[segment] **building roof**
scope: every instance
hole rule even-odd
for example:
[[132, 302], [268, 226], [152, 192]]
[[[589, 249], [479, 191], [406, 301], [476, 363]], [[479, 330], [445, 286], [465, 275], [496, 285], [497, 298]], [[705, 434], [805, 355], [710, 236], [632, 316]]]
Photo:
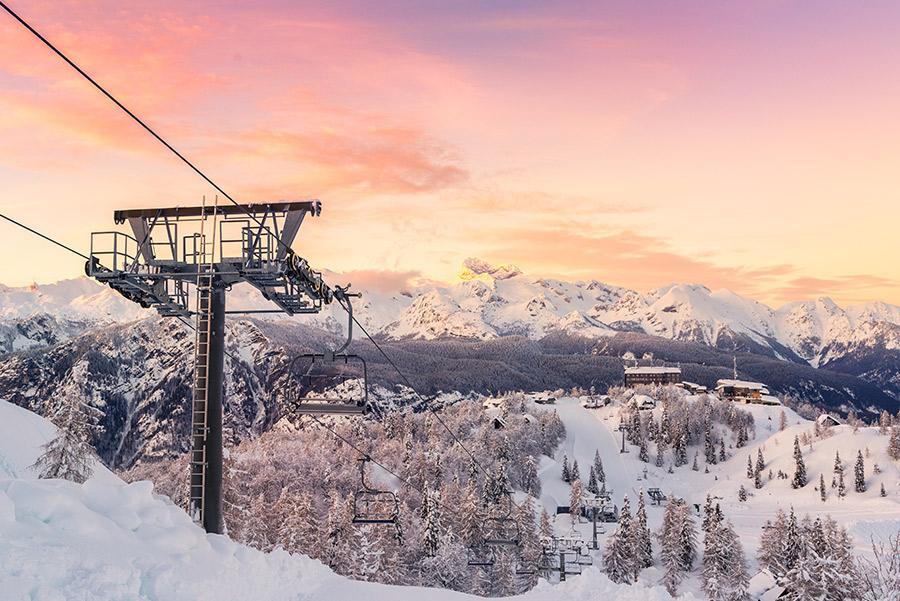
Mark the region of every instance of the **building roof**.
[[678, 367], [664, 367], [642, 366], [637, 367], [629, 367], [625, 368], [625, 374], [681, 374], [681, 369]]
[[784, 593], [785, 588], [779, 585], [775, 577], [767, 569], [763, 569], [749, 580], [748, 591], [752, 599], [759, 601], [775, 601]]
[[768, 390], [764, 384], [757, 382], [744, 381], [732, 379], [721, 379], [717, 381], [716, 388], [729, 387], [750, 389], [751, 390]]
[[825, 413], [818, 416], [817, 421], [820, 425], [824, 425], [826, 422], [830, 422], [836, 425], [841, 425], [845, 423], [843, 419], [834, 415]]

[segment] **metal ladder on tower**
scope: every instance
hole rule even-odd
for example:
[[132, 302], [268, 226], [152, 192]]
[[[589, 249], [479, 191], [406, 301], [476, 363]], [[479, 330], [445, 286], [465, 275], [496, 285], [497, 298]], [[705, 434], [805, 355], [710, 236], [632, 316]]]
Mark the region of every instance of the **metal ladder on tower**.
[[195, 521], [202, 523], [205, 512], [206, 483], [208, 464], [207, 458], [208, 416], [207, 400], [209, 391], [208, 370], [211, 329], [211, 318], [210, 313], [212, 289], [215, 275], [214, 268], [217, 207], [217, 196], [213, 209], [213, 227], [212, 242], [207, 244], [205, 234], [206, 212], [206, 201], [204, 196], [199, 238], [199, 252], [197, 256], [196, 308], [192, 413], [191, 435], [192, 445], [190, 464], [190, 486], [189, 513]]

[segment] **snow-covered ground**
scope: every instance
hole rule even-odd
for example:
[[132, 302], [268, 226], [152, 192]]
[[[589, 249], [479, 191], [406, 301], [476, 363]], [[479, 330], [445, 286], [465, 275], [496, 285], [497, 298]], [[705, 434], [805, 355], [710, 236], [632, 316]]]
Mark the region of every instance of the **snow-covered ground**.
[[[126, 484], [100, 464], [86, 484], [36, 479], [29, 467], [56, 430], [52, 424], [34, 414], [0, 400], [0, 598], [14, 600], [100, 599], [109, 600], [209, 600], [395, 599], [400, 601], [424, 598], [449, 601], [473, 597], [449, 591], [358, 582], [337, 575], [317, 561], [279, 550], [266, 554], [217, 535], [207, 535], [167, 498], [155, 494], [149, 481]], [[634, 448], [622, 455], [616, 407], [584, 409], [577, 399], [563, 398], [555, 406], [568, 432], [554, 459], [544, 457], [539, 469], [543, 490], [540, 501], [552, 515], [557, 505], [569, 505], [569, 486], [560, 479], [562, 456], [578, 461], [583, 478], [588, 473], [595, 451], [599, 449], [614, 500], [619, 506], [627, 493], [634, 504], [638, 490], [653, 487], [702, 505], [707, 493], [714, 495], [742, 541], [753, 574], [761, 524], [780, 508], [794, 507], [798, 514], [829, 514], [852, 532], [859, 553], [866, 553], [871, 536], [882, 538], [900, 530], [900, 467], [886, 456], [887, 438], [873, 428], [834, 427], [831, 436], [803, 448], [810, 484], [800, 490], [791, 490], [789, 480], [772, 479], [757, 491], [746, 477], [746, 460], [762, 447], [768, 470], [793, 472], [793, 436], [811, 431], [812, 424], [787, 410], [788, 428], [778, 432], [780, 407], [749, 406], [757, 425], [757, 438], [706, 473], [684, 466], [669, 475], [664, 467], [641, 463]], [[598, 554], [594, 566], [560, 584], [542, 583], [519, 599], [525, 601], [586, 600], [606, 596], [617, 599], [651, 600], [671, 598], [658, 584], [661, 574], [657, 567], [643, 570], [639, 586], [614, 585], [602, 573]], [[848, 478], [847, 498], [838, 499], [830, 484], [835, 451], [840, 451]], [[852, 467], [858, 450], [868, 449], [866, 493], [853, 492]], [[702, 599], [696, 574], [681, 585], [682, 599]], [[647, 503], [649, 525], [654, 532], [660, 528], [663, 509]], [[568, 534], [573, 527], [569, 515], [559, 515], [555, 524], [558, 535]], [[829, 498], [823, 503], [814, 488], [821, 472], [825, 474]], [[744, 503], [737, 500], [737, 490], [744, 483], [751, 495]], [[587, 541], [591, 539], [591, 524], [575, 526]], [[607, 523], [600, 544], [616, 526]], [[873, 474], [873, 464], [878, 463], [882, 473]], [[882, 482], [888, 497], [878, 496]]]
[[[107, 601], [180, 600], [253, 601], [325, 599], [332, 601], [367, 599], [455, 601], [474, 597], [444, 590], [401, 587], [354, 581], [337, 575], [316, 560], [278, 550], [267, 554], [233, 542], [223, 535], [207, 535], [167, 498], [155, 494], [149, 481], [126, 484], [100, 465], [94, 476], [82, 485], [56, 480], [37, 480], [29, 467], [40, 453], [40, 446], [53, 436], [56, 428], [41, 417], [0, 400], [0, 597], [5, 601], [103, 600]], [[519, 598], [524, 601], [587, 600], [603, 596], [626, 600], [662, 600], [671, 598], [659, 587], [614, 585], [596, 568], [589, 568], [580, 576], [557, 586], [545, 582]]]
[[[741, 405], [742, 409], [752, 412], [756, 425], [756, 438], [740, 449], [728, 448], [728, 461], [711, 466], [707, 475], [701, 452], [700, 471], [693, 471], [690, 465], [696, 448], [689, 448], [689, 464], [667, 473], [670, 454], [662, 469], [654, 465], [655, 454], [651, 444], [650, 464], [638, 460], [637, 448], [626, 444], [627, 454], [620, 453], [622, 444], [617, 406], [594, 409], [584, 409], [578, 399], [564, 398], [557, 402], [556, 409], [568, 432], [554, 459], [544, 457], [540, 467], [542, 486], [541, 502], [552, 516], [557, 505], [568, 505], [570, 486], [561, 480], [562, 458], [566, 455], [570, 463], [578, 460], [581, 477], [586, 480], [596, 449], [601, 453], [608, 490], [613, 491], [613, 501], [620, 506], [625, 495], [629, 496], [633, 513], [638, 492], [657, 486], [665, 495], [684, 498], [689, 504], [703, 504], [707, 494], [711, 494], [734, 525], [744, 547], [751, 573], [758, 571], [755, 557], [762, 525], [781, 508], [788, 511], [792, 506], [799, 516], [831, 515], [838, 523], [848, 528], [855, 541], [857, 554], [869, 553], [872, 537], [883, 539], [900, 531], [900, 466], [887, 456], [888, 437], [879, 434], [877, 428], [861, 428], [856, 432], [848, 425], [832, 427], [829, 437], [802, 447], [810, 484], [796, 491], [786, 479], [767, 480], [768, 470], [792, 475], [794, 470], [793, 447], [794, 436], [813, 431], [813, 424], [785, 407], [788, 428], [778, 432], [781, 406]], [[766, 463], [763, 489], [755, 490], [746, 475], [747, 455], [755, 462], [758, 448], [762, 448]], [[844, 467], [847, 496], [841, 500], [830, 486], [836, 450], [840, 452]], [[869, 457], [865, 459], [867, 492], [857, 494], [853, 489], [853, 469], [858, 450], [865, 454], [868, 447]], [[648, 524], [654, 533], [660, 529], [664, 508], [653, 505], [647, 500]], [[558, 535], [570, 533], [573, 525], [569, 515], [558, 515], [555, 526]], [[641, 582], [654, 585], [662, 575], [655, 567], [642, 571]], [[828, 498], [823, 504], [816, 489], [820, 473], [824, 473]], [[686, 581], [680, 590], [693, 592], [700, 596], [697, 578]], [[591, 524], [583, 523], [575, 527], [588, 542], [591, 538]], [[605, 532], [598, 536], [601, 548], [605, 539], [615, 528], [615, 524], [603, 524]], [[743, 483], [750, 496], [746, 502], [738, 501], [738, 489]], [[888, 497], [880, 497], [880, 486], [883, 482]], [[879, 463], [881, 474], [873, 474], [874, 463]]]

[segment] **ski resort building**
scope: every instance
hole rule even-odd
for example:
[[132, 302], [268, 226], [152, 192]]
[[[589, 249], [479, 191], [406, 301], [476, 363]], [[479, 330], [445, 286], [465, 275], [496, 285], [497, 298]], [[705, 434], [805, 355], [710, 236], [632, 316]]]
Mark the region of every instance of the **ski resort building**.
[[708, 391], [707, 387], [698, 384], [693, 382], [683, 381], [678, 385], [682, 388], [689, 392], [689, 393], [697, 395], [702, 394], [706, 394]]
[[845, 424], [846, 422], [841, 418], [831, 414], [825, 413], [820, 415], [816, 420], [819, 426], [826, 428]]
[[718, 397], [723, 400], [730, 400], [735, 402], [756, 404], [773, 405], [781, 405], [780, 401], [775, 397], [771, 395], [768, 389], [764, 384], [757, 382], [744, 381], [732, 379], [721, 379], [717, 381], [715, 390]]
[[640, 385], [653, 385], [676, 384], [682, 382], [682, 376], [681, 369], [677, 367], [667, 367], [639, 366], [625, 368], [624, 377], [625, 386], [630, 387], [634, 387]]

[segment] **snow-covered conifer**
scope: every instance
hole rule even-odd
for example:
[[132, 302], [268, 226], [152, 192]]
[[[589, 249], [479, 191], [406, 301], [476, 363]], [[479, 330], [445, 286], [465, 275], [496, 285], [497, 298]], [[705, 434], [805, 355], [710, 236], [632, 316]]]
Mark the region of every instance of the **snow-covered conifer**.
[[582, 511], [584, 496], [584, 490], [580, 479], [576, 479], [572, 481], [570, 492], [570, 516], [573, 524], [577, 523]]
[[593, 462], [593, 466], [596, 473], [596, 476], [599, 482], [605, 482], [605, 474], [601, 458], [598, 450], [596, 450]]
[[630, 539], [631, 519], [627, 495], [624, 499], [617, 529], [608, 540], [603, 556], [604, 565], [607, 577], [615, 583], [631, 583], [635, 570], [635, 553]]
[[827, 500], [827, 494], [825, 485], [824, 474], [820, 474], [819, 489], [821, 501], [824, 502]]
[[891, 427], [888, 448], [888, 454], [894, 461], [900, 461], [900, 424], [896, 424]]
[[797, 489], [806, 486], [807, 482], [807, 475], [805, 463], [803, 459], [802, 452], [800, 447], [799, 438], [795, 435], [794, 444], [794, 450], [793, 454], [795, 461], [795, 472], [791, 484], [793, 488]]
[[645, 463], [649, 463], [649, 455], [647, 443], [646, 439], [642, 436], [639, 441], [639, 454], [638, 456], [639, 460]]
[[589, 475], [589, 479], [587, 487], [588, 492], [594, 495], [598, 495], [600, 490], [596, 475], [595, 467], [592, 465], [590, 469]]
[[855, 490], [858, 494], [866, 491], [865, 468], [863, 456], [861, 451], [859, 450], [855, 467]]
[[570, 483], [572, 478], [567, 455], [563, 455], [562, 472], [562, 478], [564, 482]]
[[635, 550], [635, 559], [636, 573], [643, 568], [653, 566], [651, 533], [648, 526], [643, 490], [640, 490], [638, 498], [638, 504], [631, 529], [631, 538], [632, 544]]
[[744, 601], [749, 599], [748, 590], [749, 581], [743, 551], [739, 539], [728, 521], [720, 517], [711, 522], [704, 539], [704, 550], [702, 576], [703, 588], [711, 601]]
[[51, 419], [58, 429], [55, 437], [43, 445], [41, 454], [30, 468], [37, 472], [39, 478], [58, 478], [80, 483], [85, 482], [92, 474], [92, 464], [95, 454], [90, 442], [100, 428], [97, 424], [102, 412], [75, 398], [67, 398]]

